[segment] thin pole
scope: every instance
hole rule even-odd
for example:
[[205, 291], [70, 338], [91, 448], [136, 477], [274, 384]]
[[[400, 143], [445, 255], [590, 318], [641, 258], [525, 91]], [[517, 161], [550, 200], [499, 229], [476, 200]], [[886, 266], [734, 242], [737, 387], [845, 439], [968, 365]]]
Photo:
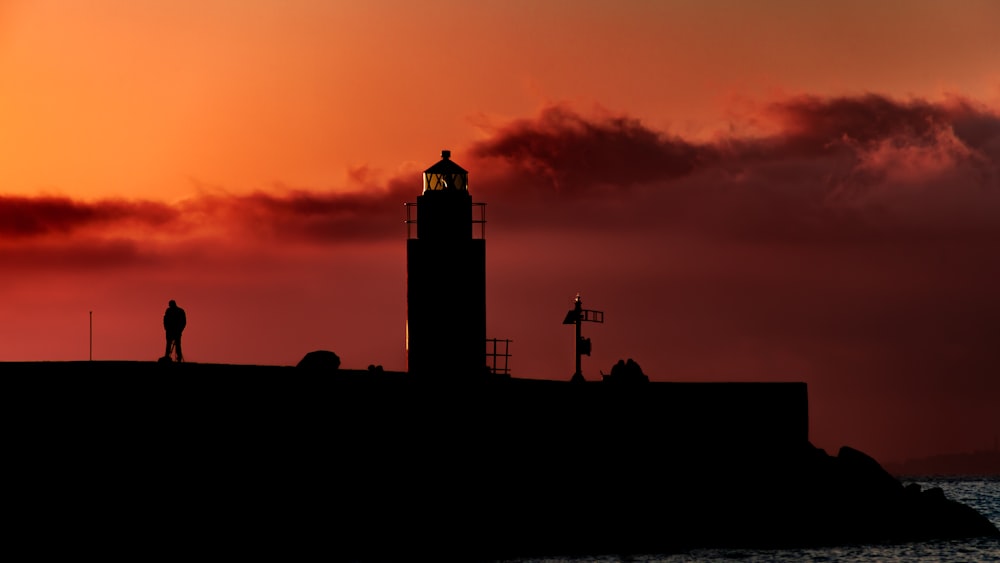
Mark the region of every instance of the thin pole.
[[93, 313], [92, 309], [89, 313], [89, 335], [90, 333], [89, 340], [89, 361], [93, 360], [92, 354], [93, 334], [93, 326], [92, 319]]
[[575, 316], [576, 320], [575, 325], [575, 334], [576, 338], [575, 347], [575, 376], [582, 379], [581, 358], [581, 351], [580, 346], [582, 335], [581, 327], [582, 321], [582, 304], [579, 293], [575, 300]]

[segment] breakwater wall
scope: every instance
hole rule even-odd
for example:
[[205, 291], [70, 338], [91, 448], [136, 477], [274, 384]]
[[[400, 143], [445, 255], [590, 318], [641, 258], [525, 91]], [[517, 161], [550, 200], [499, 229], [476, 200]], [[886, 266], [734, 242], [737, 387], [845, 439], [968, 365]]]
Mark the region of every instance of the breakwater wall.
[[56, 533], [77, 545], [105, 551], [126, 536], [142, 545], [176, 545], [175, 555], [207, 542], [223, 553], [234, 545], [277, 555], [322, 552], [340, 560], [446, 558], [462, 561], [532, 555], [616, 553], [662, 553], [697, 546], [779, 546], [908, 540], [983, 532], [966, 507], [908, 490], [865, 455], [848, 449], [834, 457], [809, 445], [807, 388], [803, 383], [572, 382], [482, 377], [448, 382], [389, 372], [381, 374], [347, 370], [320, 374], [290, 367], [195, 364], [161, 365], [150, 362], [43, 362], [0, 365], [8, 412], [16, 423], [8, 449], [14, 482], [28, 495], [17, 507], [22, 522], [42, 523], [42, 537]]

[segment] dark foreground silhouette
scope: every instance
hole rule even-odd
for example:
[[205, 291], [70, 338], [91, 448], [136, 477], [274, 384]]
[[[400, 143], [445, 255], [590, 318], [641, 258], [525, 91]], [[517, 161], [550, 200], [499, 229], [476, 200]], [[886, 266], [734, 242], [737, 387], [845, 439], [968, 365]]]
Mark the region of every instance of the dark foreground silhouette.
[[11, 440], [5, 451], [12, 539], [30, 544], [37, 555], [71, 552], [114, 557], [251, 555], [342, 560], [485, 560], [509, 557], [673, 553], [696, 547], [798, 547], [1000, 536], [1000, 532], [978, 512], [944, 497], [939, 489], [905, 487], [865, 453], [846, 447], [832, 456], [808, 443], [803, 384], [578, 383], [483, 377], [445, 383], [384, 371], [144, 362], [1, 363]]

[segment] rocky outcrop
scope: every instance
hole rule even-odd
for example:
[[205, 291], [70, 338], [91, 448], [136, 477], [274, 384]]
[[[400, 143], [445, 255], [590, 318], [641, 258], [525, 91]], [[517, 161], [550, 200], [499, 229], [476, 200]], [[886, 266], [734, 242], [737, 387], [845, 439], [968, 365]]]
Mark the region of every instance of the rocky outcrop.
[[309, 352], [297, 363], [296, 368], [313, 372], [335, 372], [340, 368], [341, 360], [337, 354], [328, 350], [317, 350]]
[[760, 498], [771, 506], [773, 514], [764, 516], [749, 526], [745, 543], [785, 546], [837, 545], [867, 543], [886, 543], [978, 537], [992, 537], [1000, 539], [1000, 531], [983, 515], [967, 506], [947, 498], [939, 488], [922, 489], [918, 484], [904, 485], [867, 454], [849, 447], [842, 447], [835, 457], [815, 448], [803, 458], [803, 463], [792, 469], [792, 474], [770, 483], [773, 492]]

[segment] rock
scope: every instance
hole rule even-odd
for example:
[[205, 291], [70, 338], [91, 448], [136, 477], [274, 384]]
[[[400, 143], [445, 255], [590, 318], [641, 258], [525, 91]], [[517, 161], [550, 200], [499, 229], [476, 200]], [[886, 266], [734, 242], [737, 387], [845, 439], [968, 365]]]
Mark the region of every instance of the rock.
[[341, 361], [338, 355], [332, 351], [324, 350], [310, 351], [300, 360], [296, 366], [297, 368], [316, 372], [334, 372], [339, 369]]
[[886, 497], [894, 497], [902, 492], [902, 484], [879, 464], [874, 458], [856, 449], [844, 445], [838, 452], [837, 460], [844, 479], [855, 491], [870, 499]]

